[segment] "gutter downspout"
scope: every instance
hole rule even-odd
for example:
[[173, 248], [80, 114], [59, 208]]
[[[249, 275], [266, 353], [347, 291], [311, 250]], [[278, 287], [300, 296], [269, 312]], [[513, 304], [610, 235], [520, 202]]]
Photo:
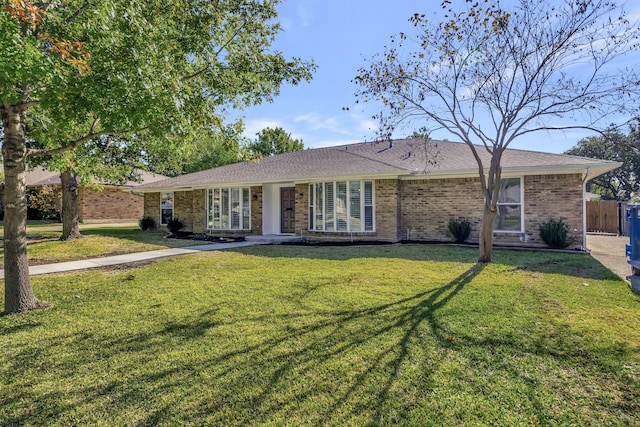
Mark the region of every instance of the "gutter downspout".
[[588, 180], [591, 173], [591, 167], [587, 167], [585, 176], [584, 176], [582, 184], [582, 200], [583, 210], [582, 214], [583, 226], [583, 248], [585, 252], [590, 252], [587, 246], [587, 233], [586, 204], [586, 184]]

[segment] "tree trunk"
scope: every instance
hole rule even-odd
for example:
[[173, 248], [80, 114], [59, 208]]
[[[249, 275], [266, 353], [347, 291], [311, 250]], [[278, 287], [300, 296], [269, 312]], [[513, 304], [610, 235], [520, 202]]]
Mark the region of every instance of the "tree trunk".
[[78, 212], [78, 195], [79, 193], [76, 174], [75, 175], [69, 171], [65, 171], [60, 174], [61, 179], [62, 193], [62, 215], [63, 231], [60, 240], [67, 241], [83, 237], [79, 231]]
[[486, 203], [484, 205], [483, 215], [480, 233], [479, 250], [479, 257], [478, 262], [487, 263], [491, 262], [492, 254], [492, 250], [494, 223], [497, 213], [494, 207], [492, 211], [490, 204]]
[[27, 213], [25, 157], [26, 151], [24, 130], [20, 112], [16, 107], [6, 106], [1, 108], [4, 133], [2, 149], [4, 168], [4, 175], [5, 183], [3, 200], [4, 206], [4, 251], [5, 313], [15, 313], [42, 308], [50, 305], [38, 300], [34, 295], [30, 281], [27, 254], [27, 242], [26, 227]]

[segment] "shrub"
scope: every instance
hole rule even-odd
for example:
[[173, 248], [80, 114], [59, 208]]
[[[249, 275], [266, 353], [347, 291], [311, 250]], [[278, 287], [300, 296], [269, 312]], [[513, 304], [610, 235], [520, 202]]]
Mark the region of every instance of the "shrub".
[[459, 219], [450, 218], [448, 225], [448, 229], [449, 233], [454, 239], [455, 243], [464, 243], [468, 238], [471, 232], [471, 225], [469, 221], [465, 218], [457, 218]]
[[561, 220], [548, 219], [548, 221], [540, 225], [539, 228], [540, 236], [545, 243], [551, 248], [560, 249], [565, 248], [572, 244], [575, 240], [573, 237], [569, 236], [569, 226]]
[[156, 228], [156, 222], [151, 216], [145, 215], [143, 217], [139, 219], [138, 223], [140, 228], [145, 231], [150, 230], [152, 230]]
[[176, 218], [173, 218], [169, 220], [167, 224], [167, 228], [170, 232], [174, 234], [180, 231], [185, 226], [184, 224], [180, 219]]
[[41, 187], [28, 190], [27, 200], [28, 202], [28, 207], [27, 211], [28, 215], [28, 219], [43, 220], [60, 220], [62, 191], [60, 186], [55, 186], [45, 185]]

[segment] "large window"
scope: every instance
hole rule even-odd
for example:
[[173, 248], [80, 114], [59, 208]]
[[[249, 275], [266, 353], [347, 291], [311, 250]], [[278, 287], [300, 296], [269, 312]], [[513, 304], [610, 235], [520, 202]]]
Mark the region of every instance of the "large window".
[[231, 188], [215, 188], [207, 190], [207, 229], [218, 230], [250, 230], [250, 188], [233, 187]]
[[161, 209], [160, 213], [161, 225], [167, 225], [170, 220], [173, 219], [174, 203], [174, 194], [171, 192], [165, 192], [161, 193], [160, 204]]
[[503, 178], [501, 182], [498, 202], [497, 205], [498, 213], [494, 227], [496, 231], [517, 232], [522, 232], [522, 191], [520, 178]]
[[353, 232], [374, 231], [374, 186], [372, 181], [339, 181], [335, 182], [323, 182], [309, 184], [309, 229], [317, 231], [336, 231]]

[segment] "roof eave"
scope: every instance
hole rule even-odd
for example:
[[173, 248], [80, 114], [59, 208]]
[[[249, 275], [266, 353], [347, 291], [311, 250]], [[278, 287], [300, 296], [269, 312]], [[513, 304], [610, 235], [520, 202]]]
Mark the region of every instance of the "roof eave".
[[410, 172], [408, 171], [399, 170], [394, 172], [360, 174], [340, 175], [331, 175], [303, 176], [291, 178], [276, 178], [259, 181], [237, 181], [220, 183], [212, 182], [199, 184], [143, 188], [139, 187], [133, 188], [127, 191], [142, 193], [171, 192], [180, 191], [189, 191], [212, 188], [217, 186], [232, 187], [237, 187], [241, 186], [245, 187], [260, 186], [267, 184], [293, 183], [294, 184], [321, 181], [336, 180], [334, 181], [354, 179], [380, 179], [397, 178]]
[[[609, 161], [596, 163], [577, 165], [526, 166], [512, 167], [502, 167], [502, 177], [512, 176], [535, 175], [580, 174], [589, 171], [590, 178], [592, 178], [616, 169], [623, 164], [620, 162], [616, 162]], [[478, 177], [478, 168], [472, 169], [467, 169], [440, 171], [436, 170], [419, 173], [414, 172], [409, 175], [402, 176], [400, 179], [404, 180], [419, 179], [417, 178], [428, 179], [463, 178]]]
[[[292, 177], [284, 179], [276, 178], [260, 181], [236, 181], [220, 183], [212, 182], [199, 184], [155, 187], [144, 188], [143, 186], [126, 189], [125, 191], [140, 193], [173, 192], [180, 191], [190, 191], [210, 188], [218, 186], [233, 187], [243, 186], [248, 187], [272, 184], [291, 183], [295, 184], [319, 181], [359, 179], [381, 179], [396, 178], [404, 180], [424, 179], [469, 178], [478, 177], [478, 168], [466, 169], [440, 171], [436, 170], [421, 172], [413, 170], [403, 170], [381, 173], [372, 173], [341, 175], [325, 175]], [[589, 170], [589, 177], [592, 178], [608, 172], [622, 166], [621, 162], [604, 161], [586, 164], [535, 166], [503, 167], [502, 176], [542, 175], [569, 174], [577, 173], [582, 174]]]

